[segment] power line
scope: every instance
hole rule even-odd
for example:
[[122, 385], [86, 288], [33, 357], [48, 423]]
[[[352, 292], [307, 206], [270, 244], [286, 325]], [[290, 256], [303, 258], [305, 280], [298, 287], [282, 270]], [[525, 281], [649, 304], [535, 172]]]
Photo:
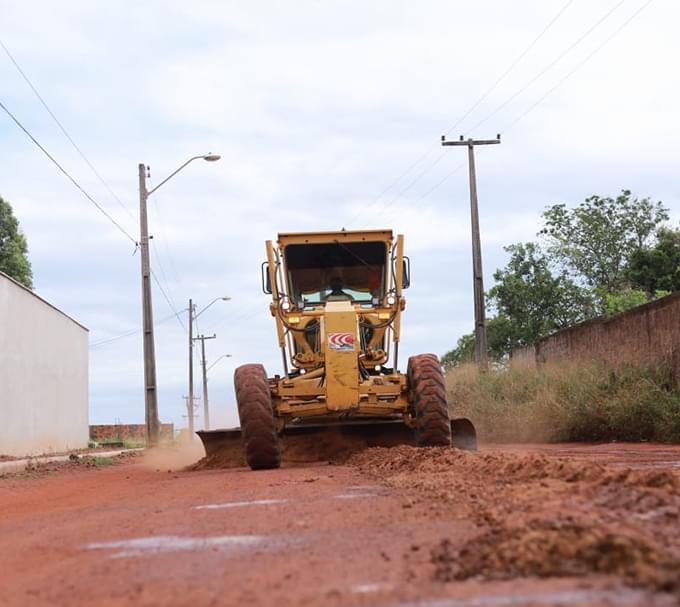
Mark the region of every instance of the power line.
[[[524, 49], [508, 67], [492, 84], [464, 113], [446, 132], [447, 136], [461, 123], [482, 103], [515, 68], [558, 20], [574, 0], [568, 0], [540, 32]], [[348, 223], [352, 223], [366, 210], [372, 207], [391, 189], [434, 152], [438, 148], [431, 147], [402, 173], [399, 177], [380, 193], [366, 209], [360, 211], [353, 216]], [[391, 207], [405, 193], [442, 160], [445, 153], [441, 152], [438, 157], [412, 180], [387, 204], [385, 208]]]
[[[92, 343], [89, 346], [89, 348], [93, 348], [110, 343], [117, 341], [126, 337], [141, 333], [143, 331], [140, 329], [134, 329], [124, 333]], [[175, 317], [175, 314], [172, 314], [156, 322], [156, 324], [161, 324], [168, 321]]]
[[[124, 235], [137, 246], [138, 242], [82, 187], [62, 166], [37, 140], [6, 106], [0, 100], [0, 106], [10, 117], [17, 125], [46, 156], [97, 209]], [[155, 273], [152, 271], [151, 273], [157, 285], [173, 313], [184, 330], [186, 331], [186, 327], [175, 307], [160, 283]]]
[[522, 119], [539, 105], [551, 94], [556, 90], [569, 78], [580, 69], [596, 54], [615, 37], [649, 5], [654, 0], [648, 0], [626, 20], [609, 36], [591, 52], [579, 63], [542, 96], [509, 124], [502, 132], [507, 132], [515, 126]]
[[168, 305], [173, 312], [179, 323], [182, 327], [185, 332], [188, 330], [181, 317], [172, 303], [168, 295], [161, 284], [157, 277], [155, 273], [152, 268], [151, 274], [158, 287], [165, 299]]
[[152, 249], [154, 253], [155, 261], [157, 262], [161, 272], [161, 277], [162, 277], [167, 289], [169, 298], [173, 305], [173, 310], [177, 307], [171, 293], [170, 284], [164, 269], [164, 267], [160, 257], [159, 252], [155, 244], [155, 239], [150, 242], [152, 242]]
[[472, 105], [465, 113], [446, 133], [447, 136], [474, 111], [497, 87], [512, 71], [539, 41], [551, 28], [573, 2], [573, 0], [568, 0], [557, 13], [548, 23], [543, 29], [511, 64], [497, 79]]
[[132, 242], [137, 245], [136, 239], [132, 236], [104, 209], [61, 165], [37, 140], [6, 106], [0, 100], [0, 106], [10, 117], [16, 124], [49, 159], [71, 182], [112, 224]]
[[[154, 211], [155, 217], [159, 227], [157, 231], [161, 234], [162, 238], [161, 239], [163, 248], [169, 260], [169, 265], [174, 283], [177, 285], [182, 286], [182, 282], [172, 255], [167, 243], [167, 233], [164, 220], [161, 211], [161, 205], [159, 202], [159, 197], [157, 191], [153, 198], [150, 207]], [[156, 255], [160, 257], [160, 250], [156, 250]], [[154, 183], [151, 179], [150, 183]]]
[[[609, 36], [592, 51], [587, 56], [562, 78], [542, 96], [511, 122], [501, 133], [506, 133], [547, 98], [551, 94], [556, 90], [569, 78], [580, 69], [607, 44], [615, 37], [649, 5], [654, 0], [648, 0], [627, 19]], [[428, 196], [439, 187], [461, 168], [464, 163], [462, 163], [418, 199], [415, 202], [419, 202]]]
[[16, 68], [19, 73], [31, 89], [40, 102], [56, 124], [83, 160], [106, 189], [126, 213], [134, 220], [135, 218], [129, 209], [119, 198], [82, 151], [50, 108], [44, 99], [33, 84], [4, 43], [0, 39], [0, 45]]
[[[470, 130], [474, 130], [489, 120], [552, 68], [585, 39], [623, 4], [626, 0], [620, 0], [613, 6], [573, 43], [550, 63], [484, 118], [471, 127]], [[509, 126], [512, 126], [538, 105], [586, 62], [591, 57], [622, 29], [631, 20], [653, 0], [650, 0], [642, 7], [611, 36], [607, 39], [580, 64], [552, 88], [522, 115]], [[436, 164], [443, 158], [441, 153], [438, 158], [388, 204], [384, 208], [391, 206], [400, 198], [403, 193], [409, 189]], [[417, 200], [419, 202], [438, 188], [461, 168], [458, 166]], [[529, 50], [538, 40], [566, 9], [570, 3], [568, 2], [537, 38], [528, 46]], [[461, 118], [447, 133], [448, 135], [462, 120]], [[504, 74], [499, 81], [504, 79]], [[519, 56], [524, 56], [526, 52]]]
[[472, 131], [485, 123], [503, 109], [516, 98], [558, 63], [584, 40], [598, 27], [616, 11], [626, 0], [620, 0], [601, 17], [572, 44], [532, 78], [485, 117], [472, 126], [469, 130]]

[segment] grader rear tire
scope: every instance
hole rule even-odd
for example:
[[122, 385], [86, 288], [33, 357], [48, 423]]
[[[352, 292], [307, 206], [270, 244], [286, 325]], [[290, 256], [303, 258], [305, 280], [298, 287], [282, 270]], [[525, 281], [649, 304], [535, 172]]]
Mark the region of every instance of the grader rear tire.
[[415, 415], [415, 433], [416, 445], [420, 447], [439, 446], [451, 446], [451, 428], [446, 394], [445, 381], [439, 359], [435, 354], [422, 354], [409, 358], [407, 371], [412, 403]]
[[268, 381], [264, 367], [259, 364], [246, 364], [237, 368], [234, 375], [235, 390], [245, 453], [247, 463], [253, 470], [279, 468], [281, 459], [280, 447], [275, 424], [272, 404]]

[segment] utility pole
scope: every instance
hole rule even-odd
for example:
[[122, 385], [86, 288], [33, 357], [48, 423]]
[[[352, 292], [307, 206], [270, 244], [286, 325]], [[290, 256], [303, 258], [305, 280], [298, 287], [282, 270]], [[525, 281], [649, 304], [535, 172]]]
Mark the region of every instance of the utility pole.
[[[206, 154], [191, 157], [149, 191], [146, 186], [147, 168], [143, 163], [138, 164], [139, 174], [140, 214], [140, 240], [142, 275], [143, 336], [144, 344], [145, 417], [147, 445], [152, 446], [158, 444], [160, 424], [158, 417], [155, 352], [150, 278], [151, 274], [148, 245], [149, 238], [148, 231], [147, 198], [195, 160], [200, 159], [210, 162], [218, 161], [221, 157], [216, 154]], [[189, 419], [193, 427], [193, 414]], [[191, 348], [191, 334], [189, 340]], [[194, 397], [191, 391], [190, 396]]]
[[207, 380], [207, 364], [205, 350], [205, 339], [216, 339], [216, 333], [211, 336], [200, 335], [193, 339], [201, 341], [202, 365], [203, 395], [204, 421], [204, 430], [210, 430], [208, 395]]
[[[187, 396], [183, 396], [183, 397], [187, 411], [187, 415], [182, 416], [185, 418], [193, 424], [193, 421], [196, 416], [194, 411], [196, 407], [194, 403], [194, 399]], [[189, 440], [193, 440], [193, 433], [189, 433]]]
[[187, 406], [189, 435], [189, 440], [192, 441], [194, 433], [194, 418], [193, 399], [194, 395], [193, 386], [193, 327], [194, 309], [192, 300], [190, 297], [189, 302], [188, 340], [189, 348], [189, 356], [188, 360], [189, 370], [189, 378], [188, 401], [192, 404]]
[[140, 163], [138, 166], [139, 174], [140, 210], [140, 239], [142, 286], [143, 334], [144, 366], [146, 446], [154, 446], [158, 444], [159, 436], [159, 426], [156, 385], [156, 368], [154, 335], [149, 252], [149, 242], [147, 209], [146, 166]]
[[487, 352], [487, 343], [484, 292], [479, 220], [474, 150], [474, 146], [479, 145], [500, 144], [500, 133], [495, 140], [476, 140], [469, 138], [465, 141], [461, 134], [459, 141], [446, 141], [445, 136], [441, 138], [442, 146], [468, 146], [470, 197], [472, 240], [473, 280], [475, 323], [475, 359], [480, 368], [484, 370], [488, 367]]
[[[216, 302], [221, 300], [228, 301], [232, 298], [228, 296], [222, 296], [214, 299], [197, 313], [195, 311], [195, 306], [192, 299], [189, 299], [189, 326], [188, 330], [189, 344], [189, 397], [193, 400], [193, 340], [193, 324], [196, 319]], [[194, 417], [193, 406], [188, 411], [188, 420], [190, 440], [193, 440], [194, 428]]]

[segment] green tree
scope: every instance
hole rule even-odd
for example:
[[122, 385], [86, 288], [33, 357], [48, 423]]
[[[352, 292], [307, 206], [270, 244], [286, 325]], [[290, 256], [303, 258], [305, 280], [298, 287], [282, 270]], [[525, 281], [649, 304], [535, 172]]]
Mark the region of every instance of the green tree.
[[662, 227], [657, 230], [656, 243], [653, 247], [639, 249], [632, 254], [628, 268], [628, 277], [633, 287], [645, 291], [650, 298], [656, 296], [661, 292], [671, 292], [680, 290], [680, 229]]
[[554, 275], [549, 257], [533, 242], [510, 245], [504, 248], [511, 256], [505, 268], [497, 270], [494, 275], [495, 284], [489, 292], [489, 302], [496, 310], [499, 317], [505, 319], [502, 326], [505, 345], [498, 344], [497, 348], [507, 353], [514, 348], [530, 344], [562, 327], [566, 327], [586, 319], [594, 314], [594, 301], [590, 290], [579, 286], [563, 271]]
[[[564, 204], [551, 205], [543, 214], [543, 227], [538, 234], [547, 240], [547, 250], [543, 251], [537, 243], [518, 243], [504, 248], [511, 255], [507, 265], [494, 273], [495, 283], [487, 295], [490, 306], [495, 315], [488, 321], [487, 330], [489, 355], [500, 361], [516, 348], [531, 344], [555, 331], [601, 314], [617, 314], [668, 292], [680, 289], [680, 231], [662, 227], [661, 223], [669, 218], [668, 211], [661, 202], [654, 203], [648, 198], [633, 198], [630, 191], [624, 189], [617, 198], [592, 196], [571, 210]], [[453, 365], [473, 358], [474, 337], [470, 334], [460, 338], [456, 347], [444, 356]]]
[[669, 218], [667, 208], [660, 202], [653, 203], [649, 198], [633, 198], [629, 190], [623, 190], [617, 198], [592, 196], [573, 209], [568, 209], [565, 204], [551, 205], [543, 214], [545, 227], [538, 233], [546, 237], [553, 261], [571, 273], [574, 278], [597, 290], [602, 294], [614, 293], [628, 287], [627, 265], [634, 253], [646, 247], [661, 223]]
[[608, 315], [615, 315], [648, 302], [649, 298], [645, 291], [639, 289], [627, 288], [615, 293], [604, 293], [604, 313]]
[[[499, 361], [505, 358], [511, 350], [512, 326], [510, 319], [500, 315], [488, 319], [487, 324], [487, 337], [488, 355], [491, 359]], [[462, 336], [458, 339], [456, 347], [445, 354], [441, 358], [442, 365], [446, 368], [452, 368], [464, 363], [474, 361], [474, 353], [475, 337], [473, 332]]]
[[32, 271], [30, 262], [28, 258], [28, 251], [26, 239], [21, 231], [17, 220], [10, 204], [0, 197], [0, 270], [26, 286], [32, 289]]
[[466, 362], [470, 362], [474, 360], [474, 333], [462, 335], [458, 340], [456, 347], [445, 354], [441, 357], [441, 364], [447, 369], [455, 367]]

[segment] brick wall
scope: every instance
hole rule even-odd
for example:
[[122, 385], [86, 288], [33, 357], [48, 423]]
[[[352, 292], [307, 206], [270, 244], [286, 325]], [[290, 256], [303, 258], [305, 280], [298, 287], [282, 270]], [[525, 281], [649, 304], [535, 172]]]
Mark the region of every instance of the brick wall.
[[[145, 442], [146, 432], [146, 426], [143, 424], [114, 424], [110, 425], [90, 425], [90, 440], [101, 441], [108, 439], [121, 440], [127, 440], [137, 442]], [[161, 424], [161, 439], [166, 439], [171, 440], [174, 436], [174, 424], [170, 423]]]
[[513, 364], [531, 364], [532, 354], [534, 363], [549, 363], [567, 360], [597, 361], [615, 365], [625, 363], [652, 365], [662, 364], [667, 365], [680, 377], [680, 291], [612, 317], [599, 317], [559, 331], [526, 348], [519, 349], [512, 354]]

